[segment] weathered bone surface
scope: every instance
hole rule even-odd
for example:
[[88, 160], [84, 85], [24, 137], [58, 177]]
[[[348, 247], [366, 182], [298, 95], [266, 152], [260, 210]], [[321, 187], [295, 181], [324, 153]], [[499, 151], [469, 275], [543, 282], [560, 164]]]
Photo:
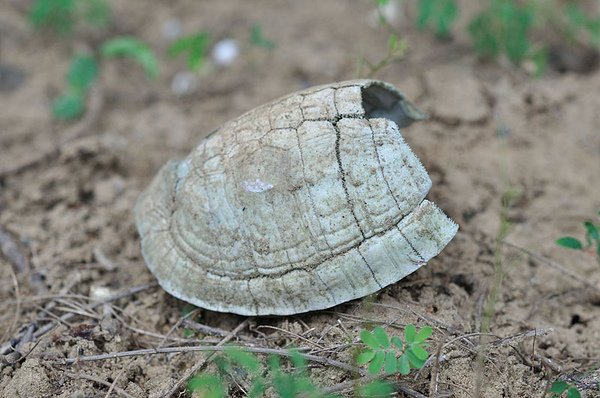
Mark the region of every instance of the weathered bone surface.
[[163, 288], [174, 296], [207, 309], [246, 315], [292, 314], [327, 308], [375, 292], [415, 271], [440, 252], [456, 233], [458, 226], [432, 203], [424, 199], [432, 184], [427, 172], [405, 142], [399, 130], [424, 116], [390, 84], [371, 80], [354, 80], [316, 87], [294, 93], [257, 108], [223, 125], [208, 137], [184, 160], [168, 162], [138, 199], [135, 214], [145, 260]]

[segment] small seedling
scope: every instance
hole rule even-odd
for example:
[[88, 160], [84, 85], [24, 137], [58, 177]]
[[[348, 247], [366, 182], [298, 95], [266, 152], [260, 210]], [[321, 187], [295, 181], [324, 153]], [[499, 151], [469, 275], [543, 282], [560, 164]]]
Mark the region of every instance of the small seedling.
[[419, 10], [417, 21], [417, 26], [422, 29], [426, 28], [428, 26], [433, 26], [437, 36], [441, 38], [450, 38], [451, 28], [458, 15], [458, 9], [455, 0], [419, 0]]
[[[585, 238], [585, 243], [575, 237], [567, 236], [557, 239], [556, 244], [563, 247], [570, 249], [583, 251], [592, 248], [595, 250], [597, 259], [600, 265], [600, 224], [596, 225], [592, 221], [588, 220], [583, 224], [586, 231]], [[600, 210], [598, 214], [600, 217]]]
[[209, 34], [205, 32], [200, 32], [193, 35], [183, 37], [176, 40], [172, 43], [168, 50], [168, 52], [171, 57], [175, 57], [183, 53], [187, 54], [187, 65], [189, 70], [196, 72], [202, 67], [205, 61], [210, 43], [212, 42]]
[[96, 59], [90, 55], [76, 55], [72, 60], [67, 76], [67, 89], [53, 103], [53, 112], [56, 118], [61, 119], [71, 119], [79, 117], [83, 112], [85, 108], [85, 102], [88, 91], [98, 76], [98, 65]]
[[399, 61], [403, 58], [407, 48], [407, 42], [403, 39], [399, 39], [395, 33], [391, 33], [388, 37], [387, 53], [386, 56], [376, 63], [371, 63], [363, 57], [360, 57], [357, 72], [357, 77], [363, 77], [363, 67], [366, 63], [368, 70], [365, 77], [371, 78], [382, 69], [391, 64]]
[[103, 43], [100, 50], [100, 54], [105, 58], [124, 57], [131, 58], [141, 65], [150, 79], [156, 79], [159, 73], [157, 60], [151, 48], [145, 43], [134, 37], [123, 36], [121, 37], [114, 38]]
[[248, 382], [246, 395], [251, 398], [263, 397], [267, 389], [271, 389], [281, 398], [294, 398], [301, 396], [308, 398], [336, 398], [336, 396], [323, 393], [313, 382], [309, 376], [307, 362], [299, 352], [291, 350], [289, 359], [292, 366], [291, 372], [283, 369], [280, 357], [273, 355], [268, 358], [266, 368], [255, 355], [233, 347], [224, 351], [223, 355], [218, 356], [214, 361], [218, 369], [218, 374], [199, 374], [190, 379], [187, 385], [188, 390], [200, 393], [202, 397], [221, 398], [228, 396], [230, 381], [239, 381], [244, 380]]
[[581, 398], [581, 394], [578, 389], [574, 386], [564, 381], [557, 380], [553, 382], [551, 387], [549, 391], [551, 398], [557, 398], [561, 397], [572, 398]]
[[396, 336], [388, 337], [387, 332], [381, 327], [376, 327], [370, 332], [364, 329], [360, 334], [360, 339], [367, 346], [357, 357], [356, 362], [360, 365], [368, 365], [367, 371], [372, 375], [380, 374], [382, 367], [386, 375], [398, 373], [405, 375], [409, 374], [411, 367], [415, 369], [421, 369], [424, 365], [429, 355], [425, 348], [428, 346], [424, 341], [432, 335], [432, 328], [427, 326], [417, 332], [415, 326], [411, 324], [406, 326], [404, 335], [405, 341]]
[[273, 50], [276, 46], [275, 42], [266, 38], [262, 31], [262, 27], [258, 24], [256, 24], [251, 27], [250, 32], [250, 43], [256, 46], [269, 50]]
[[53, 102], [52, 109], [54, 116], [58, 119], [68, 120], [78, 118], [84, 113], [86, 100], [89, 90], [97, 78], [100, 70], [99, 60], [118, 56], [131, 57], [143, 66], [149, 78], [156, 78], [158, 71], [157, 61], [151, 49], [144, 43], [136, 39], [128, 37], [118, 37], [104, 43], [101, 48], [99, 56], [78, 54], [73, 57], [67, 76], [67, 86], [63, 93]]
[[78, 21], [81, 20], [91, 25], [99, 27], [105, 27], [109, 22], [111, 15], [110, 8], [106, 0], [36, 0], [33, 4], [29, 12], [29, 19], [35, 29], [49, 29], [61, 34], [66, 34], [71, 33]]

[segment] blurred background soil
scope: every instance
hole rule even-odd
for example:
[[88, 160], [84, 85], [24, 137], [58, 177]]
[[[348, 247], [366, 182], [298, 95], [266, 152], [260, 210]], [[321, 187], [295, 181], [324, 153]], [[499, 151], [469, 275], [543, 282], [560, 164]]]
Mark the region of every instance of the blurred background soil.
[[[27, 20], [28, 1], [4, 0], [0, 2], [0, 226], [24, 255], [21, 270], [5, 255], [0, 255], [0, 344], [72, 311], [79, 314], [36, 339], [21, 344], [18, 360], [3, 352], [0, 395], [8, 397], [104, 397], [108, 391], [121, 396], [160, 397], [204, 354], [194, 353], [141, 356], [63, 366], [53, 359], [183, 344], [201, 339], [214, 344], [221, 338], [196, 334], [190, 337], [179, 322], [189, 305], [170, 296], [154, 285], [110, 304], [91, 309], [88, 302], [155, 281], [142, 260], [131, 211], [135, 198], [165, 161], [186, 155], [204, 137], [223, 122], [272, 99], [312, 85], [354, 78], [360, 56], [374, 62], [386, 55], [388, 32], [378, 23], [373, 1], [254, 1], [132, 0], [111, 3], [114, 19], [110, 33], [91, 32], [65, 39], [34, 32]], [[460, 224], [460, 231], [448, 247], [425, 267], [367, 300], [359, 300], [325, 311], [289, 317], [253, 318], [241, 333], [260, 347], [308, 346], [331, 358], [351, 362], [351, 353], [338, 347], [356, 338], [361, 328], [383, 323], [393, 335], [409, 323], [434, 326], [431, 348], [442, 354], [433, 379], [431, 366], [400, 382], [423, 394], [446, 393], [459, 397], [473, 396], [478, 373], [483, 378], [482, 397], [542, 397], [549, 383], [559, 375], [576, 380], [596, 373], [600, 362], [600, 269], [592, 253], [566, 250], [553, 243], [562, 235], [583, 236], [582, 223], [600, 210], [600, 71], [584, 74], [549, 72], [539, 79], [505, 63], [480, 63], [469, 51], [469, 39], [459, 27], [452, 41], [443, 41], [416, 29], [404, 7], [389, 17], [410, 46], [404, 59], [381, 70], [375, 77], [392, 83], [432, 116], [402, 132], [433, 178], [433, 188], [428, 196]], [[103, 40], [109, 35], [133, 35], [149, 43], [159, 58], [160, 76], [150, 83], [138, 65], [128, 60], [107, 61], [90, 96], [87, 115], [75, 122], [56, 122], [50, 111], [52, 101], [62, 89], [72, 52]], [[167, 57], [169, 28], [175, 20], [186, 35], [203, 29], [216, 39], [237, 39], [240, 53], [231, 65], [219, 66], [211, 62], [194, 77], [197, 86], [185, 95], [173, 91], [172, 80], [185, 69], [185, 59]], [[498, 286], [490, 330], [497, 339], [486, 348], [482, 366], [476, 361], [479, 337], [456, 337], [480, 332], [486, 301], [494, 286]], [[200, 310], [197, 321], [229, 331], [244, 321], [243, 317]], [[330, 386], [348, 379], [348, 374], [320, 366], [312, 373], [320, 384]], [[277, 46], [271, 51], [248, 44], [249, 31], [256, 23]], [[504, 246], [497, 243], [503, 212], [511, 226]], [[470, 10], [479, 2], [464, 0], [461, 9]], [[464, 13], [457, 24], [464, 25], [469, 16]], [[503, 211], [502, 200], [512, 198]]]

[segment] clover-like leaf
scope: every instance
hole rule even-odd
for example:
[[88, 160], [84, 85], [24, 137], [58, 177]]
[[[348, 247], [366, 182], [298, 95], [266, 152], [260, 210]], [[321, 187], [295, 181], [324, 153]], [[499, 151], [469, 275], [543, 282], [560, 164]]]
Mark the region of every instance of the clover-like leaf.
[[421, 360], [425, 360], [429, 357], [429, 353], [422, 347], [416, 344], [412, 346], [411, 345], [410, 350], [415, 356]]
[[356, 361], [357, 365], [363, 365], [369, 362], [373, 359], [375, 355], [375, 351], [371, 350], [365, 350], [357, 356]]
[[416, 343], [421, 343], [423, 342], [431, 336], [432, 332], [432, 328], [429, 326], [424, 326], [416, 335], [414, 341]]
[[372, 331], [373, 335], [381, 347], [385, 348], [389, 348], [390, 344], [389, 339], [385, 330], [381, 327], [377, 327]]
[[233, 362], [235, 362], [244, 368], [251, 372], [255, 373], [260, 370], [260, 361], [253, 355], [247, 352], [234, 348], [226, 348], [225, 352]]
[[403, 344], [402, 340], [398, 337], [396, 336], [392, 336], [391, 339], [392, 344], [399, 350], [402, 351], [403, 349]]
[[387, 351], [385, 354], [384, 365], [384, 370], [386, 374], [392, 374], [396, 372], [397, 368], [397, 362], [395, 354], [391, 351]]
[[362, 330], [360, 333], [360, 337], [361, 341], [369, 347], [373, 349], [377, 349], [379, 348], [379, 344], [376, 338], [370, 332], [366, 330]]
[[368, 367], [368, 373], [372, 375], [374, 375], [378, 374], [381, 369], [383, 365], [384, 359], [385, 354], [384, 351], [377, 351], [373, 359], [370, 363]]
[[403, 354], [398, 358], [397, 365], [398, 370], [400, 374], [404, 375], [408, 375], [410, 372], [410, 363], [407, 355]]
[[199, 392], [201, 397], [208, 398], [223, 398], [227, 395], [222, 381], [219, 377], [215, 375], [205, 374], [201, 374], [193, 377], [187, 384], [187, 388], [191, 391]]
[[414, 348], [415, 347], [411, 347], [411, 349], [407, 350], [405, 353], [412, 367], [417, 369], [421, 369], [424, 365], [426, 361], [426, 359], [422, 359], [416, 356], [413, 350]]
[[415, 340], [416, 333], [416, 329], [415, 325], [411, 324], [410, 324], [405, 327], [405, 339], [408, 344], [413, 343]]

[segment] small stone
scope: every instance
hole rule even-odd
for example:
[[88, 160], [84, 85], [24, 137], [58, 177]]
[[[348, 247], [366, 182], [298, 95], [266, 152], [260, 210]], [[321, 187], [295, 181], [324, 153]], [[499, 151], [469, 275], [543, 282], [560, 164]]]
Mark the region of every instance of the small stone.
[[187, 71], [183, 71], [176, 74], [172, 80], [171, 85], [171, 89], [174, 94], [180, 96], [187, 95], [193, 93], [197, 89], [198, 85], [198, 76], [191, 72]]
[[212, 51], [212, 58], [215, 64], [221, 66], [228, 66], [232, 64], [239, 55], [239, 46], [236, 40], [232, 39], [223, 39], [216, 43]]

